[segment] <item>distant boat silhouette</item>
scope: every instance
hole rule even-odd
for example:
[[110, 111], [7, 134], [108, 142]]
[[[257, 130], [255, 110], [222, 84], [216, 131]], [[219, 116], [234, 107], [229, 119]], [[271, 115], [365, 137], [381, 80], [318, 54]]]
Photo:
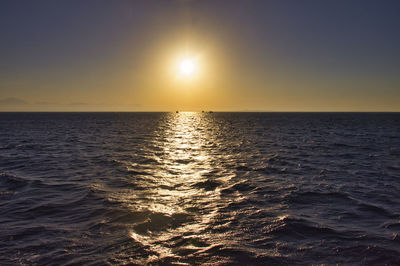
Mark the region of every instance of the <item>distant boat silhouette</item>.
[[176, 112], [177, 113], [179, 113], [178, 109]]

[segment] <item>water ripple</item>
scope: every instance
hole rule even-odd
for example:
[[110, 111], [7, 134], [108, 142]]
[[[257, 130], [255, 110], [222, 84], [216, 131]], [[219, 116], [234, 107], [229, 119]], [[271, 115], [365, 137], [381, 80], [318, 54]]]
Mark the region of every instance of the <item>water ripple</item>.
[[1, 113], [0, 120], [0, 260], [3, 264], [229, 264], [243, 265], [294, 264], [400, 264], [399, 230], [400, 226], [399, 178], [400, 118], [399, 114], [387, 114], [195, 113]]

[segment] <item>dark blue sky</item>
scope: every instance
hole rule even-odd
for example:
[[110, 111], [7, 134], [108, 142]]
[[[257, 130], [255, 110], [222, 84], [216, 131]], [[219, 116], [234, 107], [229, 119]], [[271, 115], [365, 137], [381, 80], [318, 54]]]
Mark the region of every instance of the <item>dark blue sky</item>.
[[[400, 1], [341, 0], [331, 1], [304, 0], [248, 1], [223, 0], [173, 1], [164, 0], [156, 1], [110, 1], [97, 0], [35, 1], [3, 0], [0, 4], [0, 99], [15, 97], [30, 103], [29, 109], [46, 109], [35, 102], [46, 102], [66, 107], [73, 102], [81, 102], [93, 108], [107, 109], [111, 106], [139, 106], [147, 110], [161, 110], [178, 107], [197, 109], [200, 105], [216, 109], [299, 110], [400, 110]], [[180, 42], [187, 46], [209, 53], [209, 61], [216, 60], [213, 82], [204, 82], [204, 92], [215, 100], [202, 104], [189, 97], [183, 102], [158, 99], [162, 82], [153, 82], [158, 63], [157, 55], [168, 54]]]

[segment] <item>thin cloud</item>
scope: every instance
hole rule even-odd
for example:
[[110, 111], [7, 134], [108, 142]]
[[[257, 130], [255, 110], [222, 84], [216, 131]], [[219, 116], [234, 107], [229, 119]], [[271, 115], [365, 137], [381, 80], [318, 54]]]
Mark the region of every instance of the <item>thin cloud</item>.
[[68, 105], [77, 106], [85, 106], [90, 104], [83, 102], [73, 102]]
[[6, 98], [0, 99], [0, 105], [28, 105], [29, 103], [21, 99], [13, 97], [8, 97], [10, 98]]
[[50, 105], [55, 104], [55, 103], [43, 101], [38, 101], [34, 103], [37, 105]]

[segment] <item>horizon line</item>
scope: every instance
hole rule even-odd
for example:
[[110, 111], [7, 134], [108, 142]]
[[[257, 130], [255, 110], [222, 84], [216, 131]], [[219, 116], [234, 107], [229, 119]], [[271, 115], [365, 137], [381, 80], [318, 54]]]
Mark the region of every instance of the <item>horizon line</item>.
[[[366, 110], [360, 111], [345, 111], [347, 110], [339, 111], [323, 111], [319, 110], [311, 111], [312, 110], [306, 111], [300, 111], [288, 110], [284, 111], [264, 110], [237, 110], [215, 111], [211, 110], [195, 111], [183, 111], [177, 110], [181, 113], [400, 113], [400, 111], [370, 111]], [[35, 111], [16, 111], [6, 110], [4, 111], [0, 110], [0, 113], [176, 113], [176, 109], [175, 111], [168, 110], [170, 111], [156, 111], [152, 110], [152, 111], [146, 110], [148, 111], [125, 111], [121, 110], [117, 111], [116, 110], [88, 111], [89, 110], [81, 111], [78, 110], [74, 111], [66, 111], [68, 110], [60, 111], [39, 111], [41, 110]]]

